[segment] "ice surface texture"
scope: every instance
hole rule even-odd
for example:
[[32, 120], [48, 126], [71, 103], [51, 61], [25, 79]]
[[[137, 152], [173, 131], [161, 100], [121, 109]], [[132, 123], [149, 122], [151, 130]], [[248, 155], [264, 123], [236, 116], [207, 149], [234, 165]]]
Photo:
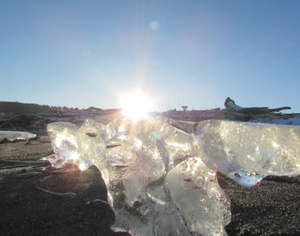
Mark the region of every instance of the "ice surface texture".
[[73, 124], [65, 122], [52, 123], [47, 126], [55, 154], [51, 161], [52, 165], [59, 167], [70, 162], [77, 164], [81, 170], [87, 169], [90, 165], [95, 165], [99, 169], [106, 184], [108, 192], [108, 201], [116, 216], [116, 220], [112, 227], [113, 231], [126, 231], [133, 235], [228, 235], [223, 227], [230, 222], [230, 201], [218, 184], [215, 172], [220, 171], [241, 184], [247, 186], [254, 185], [267, 175], [283, 175], [294, 176], [299, 175], [299, 143], [300, 127], [255, 124], [216, 120], [203, 121], [198, 123], [178, 122], [165, 117], [155, 117], [136, 123], [126, 119], [117, 119], [105, 126], [91, 119], [87, 119], [80, 128]]

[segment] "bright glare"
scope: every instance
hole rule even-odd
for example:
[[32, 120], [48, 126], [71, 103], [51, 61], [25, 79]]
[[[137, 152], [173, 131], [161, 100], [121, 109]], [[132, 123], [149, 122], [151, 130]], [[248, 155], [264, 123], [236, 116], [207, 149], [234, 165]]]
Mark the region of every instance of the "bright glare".
[[138, 121], [144, 119], [145, 119], [149, 116], [149, 112], [153, 111], [152, 110], [152, 102], [144, 95], [140, 92], [134, 92], [128, 94], [123, 97], [121, 101], [122, 113], [127, 117], [133, 120], [134, 121]]

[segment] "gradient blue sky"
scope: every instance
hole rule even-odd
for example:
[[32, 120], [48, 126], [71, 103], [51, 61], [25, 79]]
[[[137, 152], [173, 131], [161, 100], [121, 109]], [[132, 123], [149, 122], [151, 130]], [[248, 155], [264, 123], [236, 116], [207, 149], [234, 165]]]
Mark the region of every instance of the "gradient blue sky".
[[0, 101], [12, 101], [84, 108], [94, 106], [106, 109], [120, 107], [119, 97], [126, 91], [136, 87], [143, 88], [153, 100], [157, 112], [187, 105], [189, 109], [201, 109], [224, 108], [224, 101], [229, 96], [242, 106], [265, 106], [274, 107], [290, 105], [293, 112], [300, 112], [300, 1], [253, 0], [246, 1], [156, 0], [94, 0], [53, 0], [49, 1], [31, 0], [0, 1]]

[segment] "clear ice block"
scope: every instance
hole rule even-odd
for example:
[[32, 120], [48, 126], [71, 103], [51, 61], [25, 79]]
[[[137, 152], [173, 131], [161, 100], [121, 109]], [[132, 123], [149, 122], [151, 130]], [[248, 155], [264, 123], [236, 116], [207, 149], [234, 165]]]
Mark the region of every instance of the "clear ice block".
[[241, 184], [247, 186], [252, 186], [268, 175], [283, 175], [294, 176], [299, 175], [299, 141], [300, 127], [253, 124], [248, 123], [214, 120], [195, 123], [185, 122], [178, 122], [165, 117], [156, 117], [137, 122], [126, 119], [117, 119], [105, 126], [88, 118], [80, 128], [70, 123], [53, 123], [48, 125], [48, 130], [56, 157], [53, 162], [62, 165], [69, 162], [75, 163], [83, 170], [94, 164], [100, 171], [107, 187], [109, 203], [115, 213], [116, 219], [112, 227], [114, 231], [128, 232], [133, 235], [228, 235], [223, 227], [230, 222], [230, 201], [218, 184], [215, 172], [220, 171]]

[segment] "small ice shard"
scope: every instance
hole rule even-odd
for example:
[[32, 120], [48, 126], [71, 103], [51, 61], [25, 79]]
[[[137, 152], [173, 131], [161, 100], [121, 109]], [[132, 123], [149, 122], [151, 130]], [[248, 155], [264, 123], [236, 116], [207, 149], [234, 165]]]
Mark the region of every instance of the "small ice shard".
[[105, 126], [88, 118], [80, 128], [73, 124], [60, 122], [49, 124], [47, 128], [50, 136], [55, 156], [49, 159], [54, 165], [61, 166], [66, 163], [74, 163], [84, 170], [93, 164], [99, 169], [106, 184], [108, 193], [108, 201], [116, 216], [112, 229], [119, 232], [128, 232], [133, 235], [228, 235], [223, 227], [230, 222], [230, 201], [218, 184], [215, 171], [220, 171], [241, 184], [247, 186], [254, 185], [267, 175], [281, 175], [294, 176], [300, 174], [299, 145], [300, 127], [253, 124], [248, 123], [214, 120], [195, 123], [187, 122], [178, 122], [165, 117], [151, 117], [138, 123], [128, 119], [116, 119]]
[[28, 140], [36, 137], [36, 134], [28, 133], [30, 132], [13, 131], [0, 131], [0, 142], [1, 142], [5, 139], [9, 140], [7, 141], [24, 140]]

